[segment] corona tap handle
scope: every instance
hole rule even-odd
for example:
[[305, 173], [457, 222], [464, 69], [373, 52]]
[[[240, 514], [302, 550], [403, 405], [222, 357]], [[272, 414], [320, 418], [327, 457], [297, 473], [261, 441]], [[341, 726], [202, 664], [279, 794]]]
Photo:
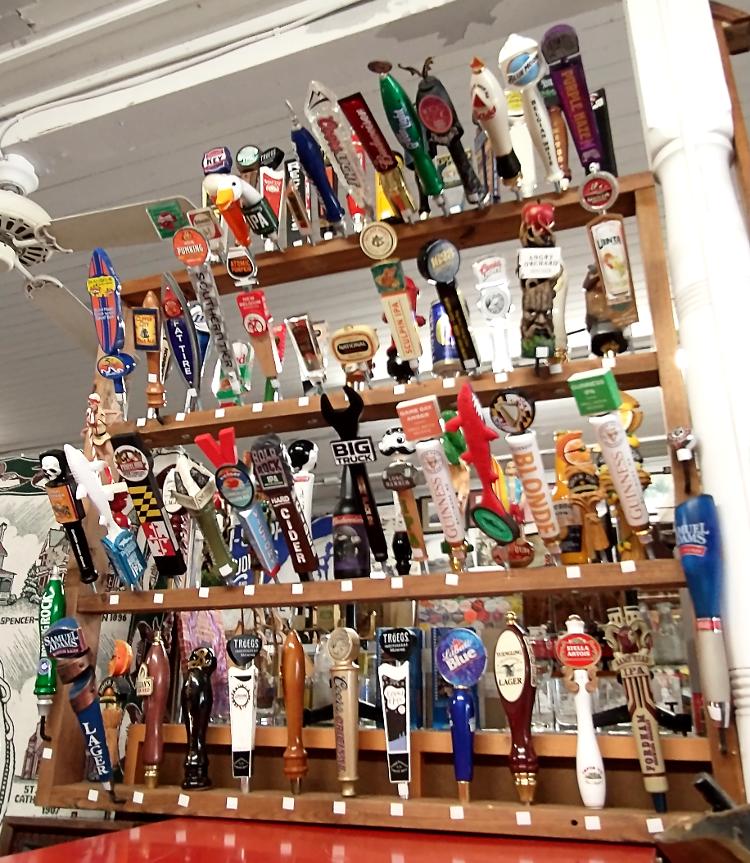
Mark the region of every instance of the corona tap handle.
[[359, 667], [356, 661], [359, 657], [360, 643], [359, 637], [355, 630], [344, 627], [337, 627], [330, 635], [327, 645], [328, 652], [332, 662], [330, 673], [333, 696], [334, 723], [336, 746], [336, 758], [342, 797], [355, 796], [355, 784], [358, 778], [358, 748], [359, 740], [358, 717], [358, 677]]
[[511, 34], [499, 53], [498, 63], [509, 88], [520, 90], [527, 124], [538, 155], [545, 166], [547, 179], [559, 191], [568, 186], [558, 162], [550, 120], [543, 98], [537, 86], [546, 73], [546, 66], [540, 52], [538, 43], [533, 39], [516, 34]]
[[57, 671], [61, 683], [70, 685], [68, 698], [82, 730], [86, 752], [91, 757], [97, 778], [113, 796], [112, 771], [96, 684], [95, 659], [87, 645], [82, 631], [75, 618], [67, 617], [57, 621], [42, 635], [47, 655], [57, 660]]
[[472, 71], [470, 91], [473, 117], [488, 137], [495, 158], [497, 173], [502, 179], [504, 185], [517, 189], [521, 170], [521, 164], [513, 149], [507, 105], [505, 94], [498, 80], [479, 58], [474, 58], [470, 65]]
[[137, 675], [136, 694], [144, 699], [143, 707], [145, 730], [144, 742], [141, 756], [144, 767], [144, 780], [147, 788], [155, 788], [158, 784], [159, 768], [163, 760], [164, 749], [163, 728], [170, 685], [170, 672], [169, 661], [159, 628], [154, 631], [154, 637]]
[[496, 644], [494, 656], [494, 670], [495, 680], [511, 731], [511, 748], [509, 764], [519, 798], [523, 803], [532, 804], [535, 795], [538, 763], [531, 736], [531, 719], [536, 693], [536, 671], [533, 653], [526, 632], [518, 623], [514, 612], [507, 612], [506, 617], [506, 628], [500, 635]]
[[281, 673], [287, 725], [287, 746], [283, 755], [285, 776], [290, 780], [292, 792], [297, 795], [301, 790], [302, 778], [307, 775], [308, 769], [307, 754], [302, 741], [303, 707], [305, 679], [305, 660], [302, 645], [296, 632], [292, 629], [285, 638], [282, 649], [281, 666]]
[[146, 353], [147, 370], [146, 403], [149, 417], [154, 418], [158, 416], [159, 410], [165, 406], [165, 389], [161, 378], [160, 367], [161, 333], [162, 329], [158, 298], [154, 290], [149, 290], [145, 295], [142, 306], [133, 309], [133, 328], [135, 349]]
[[596, 690], [596, 667], [601, 658], [601, 649], [596, 639], [584, 632], [584, 621], [577, 615], [571, 615], [566, 622], [567, 633], [557, 640], [555, 649], [563, 670], [564, 683], [567, 689], [574, 694], [577, 733], [576, 770], [579, 792], [585, 807], [597, 809], [603, 808], [606, 797], [606, 784], [603, 761], [598, 744], [592, 716], [592, 695]]
[[53, 565], [49, 578], [41, 596], [38, 623], [40, 641], [39, 658], [34, 690], [40, 719], [40, 737], [44, 740], [50, 740], [45, 731], [46, 719], [49, 715], [56, 690], [56, 661], [48, 655], [45, 645], [44, 635], [48, 629], [65, 616], [65, 601], [63, 580], [58, 565]]
[[329, 223], [334, 226], [339, 233], [345, 234], [344, 211], [333, 190], [327, 176], [323, 156], [318, 145], [309, 130], [302, 126], [290, 102], [287, 99], [286, 104], [292, 117], [292, 125], [291, 138], [304, 171], [315, 186], [324, 208], [326, 217]]
[[476, 707], [471, 689], [478, 683], [486, 668], [487, 654], [480, 637], [472, 629], [456, 628], [442, 638], [437, 647], [435, 660], [438, 671], [445, 681], [454, 687], [449, 712], [455, 776], [458, 788], [458, 797], [461, 802], [469, 802], [470, 784], [473, 777], [473, 741], [476, 724]]
[[41, 469], [46, 479], [45, 489], [57, 523], [63, 527], [77, 564], [81, 581], [86, 584], [94, 584], [98, 579], [98, 574], [95, 568], [83, 525], [85, 511], [80, 499], [76, 495], [76, 482], [71, 473], [63, 450], [48, 450], [40, 455]]
[[209, 761], [206, 740], [206, 735], [213, 706], [213, 694], [211, 678], [217, 667], [216, 655], [210, 647], [204, 646], [192, 650], [187, 663], [187, 669], [181, 693], [181, 702], [184, 723], [186, 730], [188, 747], [184, 763], [184, 774], [182, 789], [196, 789], [209, 788], [212, 784], [208, 774]]
[[721, 604], [723, 569], [720, 526], [717, 509], [712, 495], [703, 494], [686, 500], [675, 508], [675, 526], [679, 551], [688, 586], [695, 610], [697, 627], [696, 640], [703, 694], [709, 719], [721, 730], [729, 727], [731, 703], [730, 683], [721, 616]]
[[438, 239], [429, 242], [421, 248], [417, 261], [419, 270], [422, 276], [436, 286], [438, 295], [450, 322], [452, 331], [463, 367], [466, 372], [475, 372], [479, 370], [480, 360], [469, 328], [468, 317], [463, 300], [457, 288], [455, 279], [460, 267], [460, 255], [456, 246], [448, 240]]

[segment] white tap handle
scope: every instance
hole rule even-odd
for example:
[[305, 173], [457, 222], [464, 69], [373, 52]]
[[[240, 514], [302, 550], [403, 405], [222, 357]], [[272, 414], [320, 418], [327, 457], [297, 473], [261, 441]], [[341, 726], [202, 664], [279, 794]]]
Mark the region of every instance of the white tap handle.
[[518, 476], [523, 487], [525, 497], [541, 538], [547, 544], [556, 543], [560, 535], [560, 527], [546, 479], [540, 451], [535, 430], [531, 429], [525, 432], [506, 436], [506, 442], [511, 452]]
[[432, 439], [416, 443], [416, 453], [421, 465], [426, 483], [435, 506], [446, 541], [452, 546], [460, 546], [465, 538], [464, 521], [451, 480], [448, 462], [440, 441]]
[[522, 94], [524, 114], [531, 137], [537, 152], [545, 168], [546, 176], [548, 181], [563, 188], [567, 186], [567, 181], [558, 163], [551, 124], [548, 112], [542, 96], [535, 85], [524, 88]]

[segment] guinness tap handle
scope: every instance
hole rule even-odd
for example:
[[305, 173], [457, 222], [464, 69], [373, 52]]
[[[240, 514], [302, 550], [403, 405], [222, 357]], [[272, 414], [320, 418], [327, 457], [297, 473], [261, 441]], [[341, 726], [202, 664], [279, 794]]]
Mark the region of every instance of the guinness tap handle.
[[297, 633], [293, 629], [286, 637], [282, 648], [281, 671], [287, 726], [287, 746], [284, 752], [284, 774], [290, 779], [292, 792], [297, 795], [301, 790], [301, 781], [308, 771], [307, 754], [302, 741], [303, 707], [305, 676], [305, 664], [303, 648]]
[[145, 731], [144, 743], [141, 755], [144, 766], [145, 785], [149, 788], [155, 788], [158, 784], [159, 767], [162, 763], [164, 743], [163, 736], [163, 724], [170, 685], [170, 675], [169, 660], [158, 628], [145, 659], [138, 673], [137, 682], [137, 694], [144, 697], [143, 711], [144, 715]]

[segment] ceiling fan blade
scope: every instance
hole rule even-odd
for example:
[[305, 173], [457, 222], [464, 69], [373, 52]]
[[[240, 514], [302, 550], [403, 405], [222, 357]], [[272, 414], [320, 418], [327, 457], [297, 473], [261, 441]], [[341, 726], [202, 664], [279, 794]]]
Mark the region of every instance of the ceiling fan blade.
[[65, 287], [52, 282], [45, 282], [32, 286], [27, 286], [27, 295], [48, 319], [69, 336], [70, 340], [82, 348], [95, 361], [98, 348], [92, 315], [89, 309]]
[[146, 244], [171, 238], [178, 229], [189, 225], [186, 213], [196, 207], [187, 199], [181, 196], [173, 198], [149, 201], [54, 219], [47, 229], [61, 247], [75, 251], [89, 251], [95, 247], [113, 247]]

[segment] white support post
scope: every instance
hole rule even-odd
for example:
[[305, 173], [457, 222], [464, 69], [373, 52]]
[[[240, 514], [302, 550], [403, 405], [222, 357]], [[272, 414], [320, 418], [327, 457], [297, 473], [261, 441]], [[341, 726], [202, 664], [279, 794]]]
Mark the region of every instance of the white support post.
[[721, 515], [725, 573], [723, 606], [732, 688], [743, 772], [750, 785], [750, 396], [748, 378], [750, 355], [750, 246], [731, 171], [733, 129], [730, 104], [708, 0], [623, 0], [649, 159], [663, 193], [672, 288], [679, 322], [680, 342], [687, 355], [686, 382], [694, 427], [698, 437], [704, 490], [714, 496]]

